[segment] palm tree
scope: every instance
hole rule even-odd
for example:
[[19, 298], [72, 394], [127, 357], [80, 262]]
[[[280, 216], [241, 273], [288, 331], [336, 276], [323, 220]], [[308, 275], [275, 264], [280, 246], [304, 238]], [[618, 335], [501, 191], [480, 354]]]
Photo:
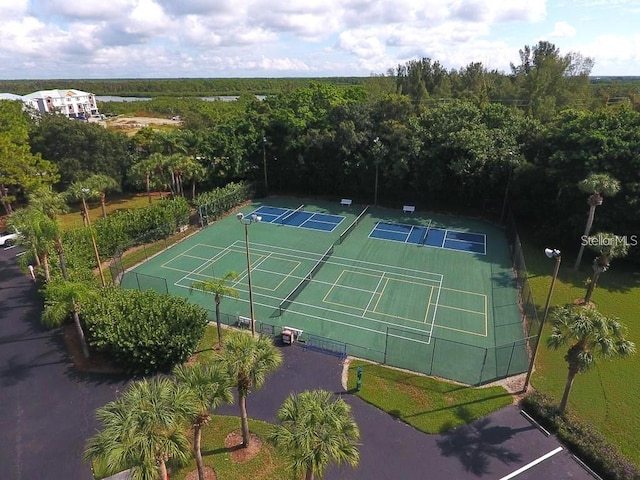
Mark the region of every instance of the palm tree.
[[269, 434], [268, 439], [291, 463], [294, 474], [298, 479], [302, 474], [306, 480], [312, 480], [316, 477], [321, 478], [326, 468], [331, 462], [346, 463], [354, 467], [359, 463], [358, 441], [359, 437], [359, 429], [351, 413], [351, 408], [342, 398], [334, 399], [333, 394], [324, 390], [315, 390], [289, 395], [277, 413], [279, 424]]
[[190, 448], [186, 433], [185, 424], [190, 415], [195, 396], [191, 390], [166, 378], [155, 378], [132, 383], [120, 398], [105, 405], [97, 410], [96, 415], [104, 428], [89, 440], [84, 451], [84, 461], [102, 460], [113, 474], [130, 468], [131, 478], [135, 480], [168, 480], [166, 461], [173, 458], [181, 462], [188, 460]]
[[100, 200], [102, 214], [103, 218], [107, 216], [106, 209], [106, 194], [110, 192], [115, 192], [120, 191], [120, 186], [113, 178], [103, 174], [95, 174], [90, 176], [83, 181], [83, 184], [92, 191], [97, 192]]
[[[151, 182], [151, 187], [156, 190], [160, 190], [164, 191], [168, 188], [173, 191], [171, 181], [167, 176], [168, 171], [167, 167], [168, 161], [168, 157], [159, 153], [152, 153], [151, 155], [140, 163], [142, 164], [140, 168], [145, 172], [148, 192], [149, 190], [149, 182]], [[151, 201], [150, 196], [148, 201]]]
[[598, 256], [594, 259], [592, 267], [594, 272], [589, 282], [584, 300], [584, 304], [589, 304], [591, 297], [601, 273], [606, 272], [610, 266], [611, 260], [615, 258], [620, 258], [626, 256], [628, 252], [629, 246], [625, 238], [609, 233], [598, 233], [598, 234], [587, 238], [586, 244], [588, 244], [590, 248], [598, 253]]
[[79, 316], [81, 309], [81, 305], [91, 300], [91, 298], [97, 294], [96, 289], [89, 284], [80, 281], [76, 282], [59, 279], [54, 279], [47, 283], [45, 291], [45, 307], [42, 316], [43, 323], [50, 327], [62, 325], [71, 313], [78, 334], [83, 352], [85, 357], [89, 358], [89, 352], [84, 333]]
[[263, 336], [254, 337], [243, 332], [232, 332], [225, 336], [225, 340], [223, 344], [223, 349], [219, 357], [225, 366], [230, 377], [237, 390], [241, 417], [241, 425], [243, 440], [243, 447], [248, 447], [250, 441], [246, 403], [247, 395], [254, 389], [262, 388], [268, 374], [276, 370], [283, 362], [282, 354], [278, 351], [269, 337]]
[[566, 408], [568, 398], [576, 375], [586, 371], [593, 367], [597, 358], [624, 357], [635, 353], [635, 344], [624, 338], [626, 327], [615, 318], [607, 317], [598, 312], [595, 308], [587, 306], [568, 305], [557, 309], [552, 313], [552, 334], [547, 340], [548, 347], [555, 350], [567, 345], [571, 345], [564, 357], [568, 364], [568, 375], [562, 399], [559, 408], [559, 413], [563, 414]]
[[59, 215], [68, 212], [68, 206], [64, 195], [53, 191], [50, 186], [46, 186], [39, 189], [29, 194], [29, 205], [45, 214], [54, 224], [51, 228], [51, 232], [53, 236], [54, 247], [58, 256], [62, 275], [65, 280], [69, 279], [67, 271], [62, 238], [62, 232], [59, 224], [57, 220]]
[[[596, 206], [602, 205], [604, 196], [614, 196], [620, 191], [620, 185], [619, 181], [607, 174], [601, 173], [599, 174], [592, 174], [583, 180], [578, 185], [579, 189], [584, 192], [590, 194], [588, 201], [590, 207], [589, 210], [587, 222], [583, 239], [589, 236], [593, 224]], [[574, 269], [577, 270], [580, 265], [584, 251], [585, 243], [582, 241]]]
[[237, 289], [227, 285], [227, 282], [235, 280], [239, 275], [233, 271], [227, 271], [222, 278], [215, 278], [211, 281], [200, 281], [192, 283], [189, 291], [198, 290], [215, 294], [214, 295], [216, 320], [218, 337], [219, 342], [222, 343], [222, 333], [220, 317], [220, 305], [221, 301], [224, 296], [230, 296], [236, 298], [239, 296]]
[[43, 212], [31, 206], [14, 210], [9, 217], [7, 223], [21, 234], [20, 241], [30, 246], [37, 265], [42, 266], [44, 273], [45, 279], [48, 283], [51, 278], [49, 262], [49, 257], [55, 238], [59, 236], [59, 229], [56, 223], [48, 218]]
[[88, 212], [87, 200], [98, 199], [100, 198], [100, 192], [90, 187], [86, 181], [79, 181], [71, 184], [65, 193], [68, 200], [73, 201], [81, 201], [81, 213], [83, 220], [83, 225], [86, 227], [90, 225], [89, 210]]
[[215, 409], [223, 402], [232, 403], [233, 399], [230, 379], [220, 363], [215, 364], [198, 364], [190, 366], [179, 365], [174, 371], [177, 381], [187, 387], [194, 393], [195, 401], [191, 418], [193, 429], [193, 447], [199, 479], [204, 480], [204, 469], [201, 448], [201, 428], [208, 423], [211, 417], [210, 412]]

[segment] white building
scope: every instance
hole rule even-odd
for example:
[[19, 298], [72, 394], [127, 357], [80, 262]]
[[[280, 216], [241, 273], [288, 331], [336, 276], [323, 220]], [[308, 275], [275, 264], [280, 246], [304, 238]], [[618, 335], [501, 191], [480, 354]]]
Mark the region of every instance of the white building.
[[41, 113], [57, 113], [62, 114], [70, 118], [88, 118], [99, 115], [95, 97], [92, 93], [85, 92], [73, 89], [63, 90], [56, 89], [39, 91], [21, 97], [22, 101], [28, 106]]

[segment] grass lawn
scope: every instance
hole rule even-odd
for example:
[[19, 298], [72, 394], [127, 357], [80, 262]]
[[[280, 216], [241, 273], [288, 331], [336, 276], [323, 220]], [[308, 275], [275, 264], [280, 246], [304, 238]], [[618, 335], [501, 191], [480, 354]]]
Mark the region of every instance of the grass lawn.
[[[116, 211], [147, 207], [149, 204], [147, 193], [144, 194], [119, 194], [107, 195], [106, 200], [106, 208], [107, 214]], [[67, 230], [78, 228], [83, 226], [82, 216], [80, 212], [80, 203], [71, 207], [70, 212], [59, 217], [62, 229]], [[89, 209], [89, 215], [91, 222], [102, 216], [101, 206], [99, 201], [87, 202]], [[156, 202], [160, 200], [160, 194], [152, 193], [152, 202]]]
[[351, 392], [356, 388], [356, 371], [358, 366], [363, 366], [362, 389], [355, 394], [364, 400], [423, 432], [432, 434], [441, 433], [466, 424], [512, 403], [513, 398], [503, 387], [497, 386], [478, 388], [469, 387], [439, 380], [354, 359], [350, 364], [348, 386]]
[[[249, 419], [249, 427], [251, 432], [263, 440], [262, 448], [258, 455], [247, 462], [237, 463], [231, 460], [231, 449], [225, 447], [225, 439], [228, 434], [240, 429], [240, 418], [235, 416], [225, 416], [213, 415], [210, 421], [202, 430], [201, 446], [204, 465], [213, 468], [219, 479], [232, 480], [277, 480], [291, 477], [290, 471], [273, 447], [264, 440], [267, 433], [271, 429], [271, 424], [256, 420]], [[192, 458], [186, 465], [179, 467], [168, 462], [171, 480], [184, 480], [189, 473], [196, 470], [195, 459]], [[109, 475], [105, 465], [95, 461], [93, 466], [96, 479], [102, 479]], [[193, 434], [189, 432], [189, 439]]]
[[[291, 474], [284, 462], [277, 454], [274, 448], [263, 439], [271, 427], [268, 423], [256, 420], [249, 420], [250, 431], [260, 437], [263, 441], [262, 449], [258, 455], [249, 461], [241, 463], [236, 463], [232, 461], [229, 449], [225, 447], [224, 440], [228, 434], [240, 429], [240, 418], [233, 416], [221, 416], [213, 415], [211, 421], [202, 429], [202, 454], [204, 464], [213, 468], [217, 474], [217, 478], [227, 480], [243, 480], [250, 479], [255, 480], [280, 479], [291, 478]], [[172, 468], [170, 476], [172, 480], [184, 480], [188, 473], [196, 469], [195, 460], [191, 460], [187, 465], [181, 468]]]
[[[637, 400], [640, 396], [640, 382], [637, 377], [640, 366], [640, 353], [629, 358], [607, 361], [599, 361], [593, 369], [576, 377], [569, 399], [568, 408], [579, 417], [591, 423], [635, 463], [640, 465], [640, 450], [636, 447], [640, 436], [640, 411], [637, 407]], [[640, 347], [640, 268], [623, 264], [620, 260], [613, 260], [610, 270], [602, 274], [591, 299], [603, 314], [618, 317], [628, 328], [627, 338]], [[550, 351], [543, 342], [538, 353], [536, 371], [532, 378], [532, 387], [551, 395], [559, 402], [562, 396], [567, 374], [567, 365], [563, 358], [567, 350]], [[551, 305], [562, 305], [584, 296], [586, 290], [585, 281], [591, 274], [590, 263], [594, 254], [586, 251], [581, 271], [573, 272], [574, 254], [564, 257], [553, 293]], [[554, 263], [543, 254], [543, 249], [532, 245], [524, 245], [526, 258], [534, 298], [541, 312], [549, 290]], [[543, 335], [545, 343], [551, 329], [547, 321]]]

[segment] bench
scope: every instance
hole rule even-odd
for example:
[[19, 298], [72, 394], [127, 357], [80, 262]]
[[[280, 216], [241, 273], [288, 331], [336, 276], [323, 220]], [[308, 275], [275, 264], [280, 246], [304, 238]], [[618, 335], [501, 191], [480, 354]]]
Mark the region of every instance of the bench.
[[242, 316], [238, 316], [238, 326], [242, 328], [243, 327], [250, 328], [251, 326], [251, 318]]
[[404, 205], [403, 208], [403, 213], [411, 213], [415, 212], [415, 206], [409, 205]]
[[342, 200], [341, 198], [340, 205], [343, 206], [351, 206], [353, 200], [344, 198]]
[[290, 345], [297, 341], [302, 334], [304, 330], [293, 328], [294, 327], [283, 326], [281, 332], [281, 337], [282, 343], [286, 345]]

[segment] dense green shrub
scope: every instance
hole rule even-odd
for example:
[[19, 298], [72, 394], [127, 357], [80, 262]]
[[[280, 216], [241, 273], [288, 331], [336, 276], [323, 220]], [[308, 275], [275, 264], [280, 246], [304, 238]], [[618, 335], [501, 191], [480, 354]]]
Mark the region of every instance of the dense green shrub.
[[200, 221], [203, 226], [219, 218], [225, 213], [251, 198], [252, 194], [251, 187], [243, 182], [237, 183], [232, 182], [223, 187], [215, 189], [209, 192], [202, 193], [194, 199], [194, 203], [198, 211]]
[[106, 217], [98, 219], [95, 223], [96, 235], [101, 257], [112, 256], [117, 250], [165, 238], [174, 233], [179, 225], [188, 223], [190, 208], [188, 203], [182, 196], [174, 199], [155, 203], [144, 208], [117, 212]]
[[640, 469], [626, 458], [614, 447], [592, 425], [587, 424], [568, 414], [562, 415], [557, 414], [557, 406], [547, 394], [535, 392], [522, 399], [522, 407], [545, 427], [556, 434], [562, 442], [566, 444], [591, 468], [605, 480], [640, 480]]
[[207, 315], [205, 310], [196, 305], [188, 303], [185, 299], [165, 294], [159, 294], [151, 290], [142, 292], [134, 290], [123, 290], [114, 287], [104, 289], [101, 297], [89, 305], [83, 306], [83, 318], [86, 325], [88, 342], [95, 349], [106, 353], [129, 373], [144, 374], [156, 371], [168, 371], [175, 365], [183, 362], [193, 353], [204, 333], [207, 322]]

